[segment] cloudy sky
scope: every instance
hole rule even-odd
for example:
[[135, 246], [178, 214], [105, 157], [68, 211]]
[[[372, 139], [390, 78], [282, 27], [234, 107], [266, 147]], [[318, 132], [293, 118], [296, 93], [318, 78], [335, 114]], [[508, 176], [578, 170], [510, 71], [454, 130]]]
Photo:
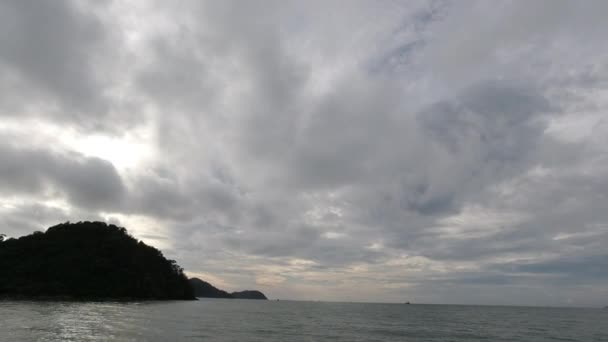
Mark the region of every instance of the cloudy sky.
[[608, 302], [608, 31], [607, 1], [207, 1], [48, 1], [8, 0], [0, 2], [0, 231], [14, 238], [64, 221], [102, 220], [124, 226], [136, 237], [159, 248], [192, 274], [228, 290], [258, 288], [273, 298], [400, 302], [607, 306]]

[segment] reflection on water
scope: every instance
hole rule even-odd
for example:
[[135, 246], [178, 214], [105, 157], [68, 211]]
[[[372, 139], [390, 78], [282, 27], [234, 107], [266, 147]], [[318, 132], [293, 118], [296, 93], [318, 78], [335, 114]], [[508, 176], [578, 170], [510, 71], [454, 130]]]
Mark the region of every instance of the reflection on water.
[[84, 303], [62, 302], [0, 302], [0, 316], [5, 322], [10, 334], [3, 335], [18, 340], [54, 341], [80, 341], [84, 339], [92, 341], [123, 340], [136, 340], [138, 335], [133, 333], [139, 329], [134, 329], [134, 324], [143, 312], [131, 309], [137, 303]]
[[557, 339], [571, 341], [608, 341], [608, 310], [504, 307], [332, 303], [253, 301], [249, 300], [209, 300], [173, 302], [111, 303], [26, 302], [0, 301], [0, 341], [226, 341], [456, 341], [553, 341]]
[[50, 323], [51, 328], [56, 327], [56, 331], [49, 334], [63, 340], [77, 340], [83, 336], [98, 337], [99, 341], [103, 338], [112, 339], [116, 339], [115, 332], [115, 323], [119, 321], [118, 306], [102, 305], [96, 306], [91, 304], [77, 305], [72, 304], [68, 305], [64, 304], [59, 306], [57, 310], [51, 314], [52, 319]]

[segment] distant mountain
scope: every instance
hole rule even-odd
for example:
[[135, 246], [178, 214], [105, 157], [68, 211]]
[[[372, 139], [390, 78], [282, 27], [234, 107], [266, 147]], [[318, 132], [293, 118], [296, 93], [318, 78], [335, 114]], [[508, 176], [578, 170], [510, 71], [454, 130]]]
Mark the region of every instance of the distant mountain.
[[267, 300], [267, 298], [262, 292], [255, 290], [244, 290], [246, 291], [234, 292], [230, 294], [235, 298], [240, 299], [250, 299]]
[[198, 278], [190, 278], [189, 281], [194, 291], [194, 295], [197, 297], [213, 298], [244, 299], [256, 299], [267, 300], [267, 298], [262, 292], [255, 290], [248, 290], [237, 292], [229, 293], [223, 290], [219, 289], [215, 287], [209, 283]]
[[215, 287], [209, 283], [197, 278], [190, 278], [189, 281], [192, 288], [196, 297], [217, 298], [234, 298], [231, 294], [225, 291], [219, 289]]
[[167, 260], [159, 250], [135, 239], [127, 233], [126, 229], [101, 222], [86, 222], [72, 223], [68, 222], [51, 227], [44, 232], [38, 232], [16, 239], [0, 240], [0, 297], [36, 299], [41, 298], [60, 298], [86, 300], [93, 299], [155, 299], [159, 300], [178, 299], [195, 299], [193, 291], [182, 269], [172, 260]]

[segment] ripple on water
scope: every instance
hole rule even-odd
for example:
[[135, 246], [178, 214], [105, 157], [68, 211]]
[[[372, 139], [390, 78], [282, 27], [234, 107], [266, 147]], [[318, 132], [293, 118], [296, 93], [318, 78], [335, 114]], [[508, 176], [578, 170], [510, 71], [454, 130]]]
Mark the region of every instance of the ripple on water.
[[604, 310], [489, 307], [422, 305], [401, 305], [257, 301], [235, 300], [202, 300], [194, 302], [85, 303], [51, 302], [0, 302], [0, 334], [2, 341], [38, 341], [45, 342], [68, 341], [259, 341], [435, 341], [570, 341], [581, 342], [608, 341], [608, 312]]

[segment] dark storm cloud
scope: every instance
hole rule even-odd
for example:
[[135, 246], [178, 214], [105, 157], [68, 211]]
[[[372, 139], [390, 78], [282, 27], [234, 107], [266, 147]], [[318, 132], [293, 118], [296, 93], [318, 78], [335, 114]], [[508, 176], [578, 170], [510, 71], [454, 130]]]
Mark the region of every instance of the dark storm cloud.
[[55, 192], [64, 193], [71, 205], [91, 209], [104, 209], [119, 206], [126, 192], [120, 176], [115, 169], [109, 162], [93, 157], [86, 157], [76, 154], [61, 154], [46, 150], [25, 147], [21, 148], [13, 146], [4, 141], [0, 148], [0, 157], [2, 161], [0, 168], [0, 175], [4, 181], [0, 187], [0, 192], [17, 194], [22, 193], [43, 196], [48, 192]]

